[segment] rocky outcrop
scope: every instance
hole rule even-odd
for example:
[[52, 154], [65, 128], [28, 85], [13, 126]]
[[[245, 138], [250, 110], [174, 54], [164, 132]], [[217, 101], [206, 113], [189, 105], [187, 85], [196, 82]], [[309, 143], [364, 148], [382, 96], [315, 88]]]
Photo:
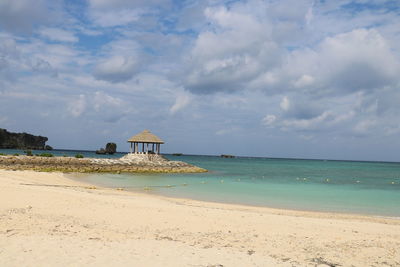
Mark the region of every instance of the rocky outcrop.
[[128, 155], [119, 159], [106, 159], [84, 158], [60, 157], [20, 156], [0, 156], [0, 169], [17, 170], [30, 170], [52, 172], [56, 171], [63, 172], [105, 173], [192, 173], [207, 172], [207, 170], [189, 164], [184, 162], [176, 161], [170, 161], [159, 155], [151, 155], [147, 154], [137, 155], [128, 154]]
[[104, 148], [100, 148], [100, 149], [95, 151], [96, 154], [101, 154], [102, 155], [106, 154], [106, 150]]
[[111, 154], [111, 155], [115, 153], [116, 153], [116, 151], [117, 145], [114, 143], [108, 143], [107, 142], [105, 150], [104, 148], [102, 148], [100, 149], [95, 152], [97, 154]]
[[117, 153], [116, 152], [117, 145], [114, 143], [107, 143], [106, 146], [105, 151], [106, 149], [106, 153], [111, 154]]
[[48, 139], [47, 137], [40, 136], [36, 136], [31, 134], [25, 133], [15, 133], [9, 132], [5, 129], [0, 129], [0, 148], [7, 149], [25, 149], [42, 150], [46, 149], [46, 145], [45, 142], [49, 140]]

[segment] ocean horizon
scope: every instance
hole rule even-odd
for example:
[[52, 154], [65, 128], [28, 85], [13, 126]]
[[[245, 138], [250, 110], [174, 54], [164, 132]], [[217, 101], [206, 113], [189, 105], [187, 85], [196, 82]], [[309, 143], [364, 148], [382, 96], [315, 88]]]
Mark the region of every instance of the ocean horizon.
[[[182, 161], [210, 170], [206, 173], [194, 174], [98, 174], [72, 175], [70, 177], [100, 186], [161, 195], [170, 197], [185, 198], [205, 201], [298, 210], [347, 213], [378, 216], [400, 217], [400, 162], [312, 159], [274, 158], [249, 157], [222, 158], [218, 156], [190, 155], [175, 156], [171, 154], [164, 154], [168, 159]], [[93, 151], [71, 150], [58, 150], [46, 151], [57, 156], [73, 156], [77, 154], [82, 154], [86, 157], [109, 158], [117, 158], [127, 153], [121, 152], [111, 155], [98, 155]], [[1, 149], [0, 153], [12, 154], [16, 153], [23, 154], [23, 150], [7, 150]], [[33, 151], [35, 155], [44, 151]]]
[[[33, 154], [50, 153], [56, 156], [74, 156], [79, 153], [87, 157], [94, 158], [117, 158], [123, 155], [130, 153], [129, 151], [118, 151], [114, 154], [96, 154], [95, 151], [97, 150], [83, 149], [73, 149], [55, 148], [52, 150], [31, 150]], [[263, 156], [256, 156], [242, 155], [232, 154], [234, 158], [274, 159], [295, 160], [304, 160], [327, 161], [333, 161], [356, 162], [386, 163], [400, 163], [400, 161], [384, 160], [377, 160], [355, 159], [324, 158], [319, 158], [285, 157]], [[220, 157], [221, 155], [232, 155], [231, 154], [201, 154], [179, 153], [171, 152], [173, 153], [161, 153], [161, 155], [166, 156], [174, 156], [175, 159], [181, 156], [191, 156], [214, 157]], [[0, 153], [11, 155], [16, 153], [22, 155], [26, 154], [24, 149], [0, 149]], [[178, 156], [173, 154], [183, 154]]]

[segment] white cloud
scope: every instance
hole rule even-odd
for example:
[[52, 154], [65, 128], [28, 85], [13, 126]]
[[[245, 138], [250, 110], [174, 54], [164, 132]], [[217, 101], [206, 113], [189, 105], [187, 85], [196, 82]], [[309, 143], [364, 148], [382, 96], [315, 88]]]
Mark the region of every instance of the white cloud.
[[76, 42], [79, 40], [74, 34], [74, 33], [61, 29], [57, 28], [42, 28], [39, 32], [42, 36], [48, 39], [53, 41], [68, 42]]
[[296, 130], [312, 130], [320, 126], [320, 124], [328, 122], [333, 120], [334, 119], [334, 115], [330, 112], [323, 112], [323, 113], [316, 117], [315, 117], [308, 119], [287, 119], [282, 121], [281, 123], [281, 127], [285, 130], [294, 128]]
[[315, 79], [312, 76], [304, 74], [298, 80], [294, 82], [294, 86], [298, 88], [300, 88], [312, 85]]
[[[362, 90], [369, 91], [386, 86], [391, 85], [400, 79], [395, 75], [400, 66], [399, 56], [395, 55], [385, 39], [375, 30], [358, 29], [347, 33], [344, 33], [324, 39], [321, 43], [314, 48], [308, 48], [301, 50], [295, 50], [290, 54], [287, 65], [283, 66], [281, 72], [281, 80], [293, 80], [293, 85], [297, 88], [303, 88], [307, 91], [323, 91], [330, 94], [344, 94]], [[291, 86], [286, 83], [286, 86]]]
[[232, 92], [246, 87], [245, 83], [251, 81], [264, 70], [272, 67], [279, 63], [281, 54], [278, 46], [271, 38], [270, 30], [271, 26], [269, 22], [245, 12], [246, 5], [238, 4], [234, 8], [228, 9], [223, 7], [209, 8], [205, 11], [206, 19], [213, 25], [208, 29], [200, 33], [190, 54], [190, 60], [185, 63], [191, 66], [184, 82], [186, 89], [196, 93], [211, 93], [221, 91]]
[[55, 77], [56, 76], [58, 75], [57, 70], [53, 68], [51, 64], [48, 62], [40, 58], [35, 58], [37, 59], [32, 60], [30, 64], [33, 71], [40, 73], [48, 74]]
[[235, 134], [233, 133], [240, 131], [238, 130], [241, 130], [236, 127], [231, 127], [233, 128], [223, 129], [217, 130], [215, 133], [215, 135], [220, 136], [225, 136]]
[[192, 99], [190, 95], [186, 93], [182, 93], [177, 95], [174, 105], [169, 109], [170, 114], [174, 114], [179, 111], [186, 107], [190, 103]]
[[150, 14], [155, 13], [156, 9], [165, 7], [169, 5], [169, 1], [161, 0], [93, 0], [89, 0], [89, 16], [93, 21], [97, 25], [103, 27], [125, 26], [134, 22], [138, 22], [141, 17]]
[[364, 135], [368, 134], [371, 129], [377, 125], [377, 121], [374, 119], [367, 119], [359, 122], [353, 127], [353, 131], [357, 134]]
[[112, 96], [106, 93], [97, 91], [91, 101], [96, 115], [101, 117], [103, 121], [110, 123], [115, 123], [130, 113], [132, 116], [134, 110], [130, 103], [128, 103], [120, 98]]
[[118, 8], [134, 8], [146, 6], [160, 5], [161, 6], [168, 4], [169, 4], [170, 0], [91, 0], [87, 1], [89, 2], [91, 8], [103, 9]]
[[31, 0], [2, 0], [0, 3], [0, 27], [10, 31], [23, 32], [32, 32], [34, 26], [41, 23], [45, 22], [47, 18], [47, 10], [46, 1], [42, 0], [33, 1]]
[[273, 115], [269, 114], [265, 116], [262, 121], [264, 125], [269, 126], [273, 125], [275, 123], [276, 119], [277, 119], [275, 115]]
[[140, 11], [132, 9], [123, 9], [119, 10], [110, 10], [106, 12], [102, 11], [96, 11], [92, 12], [91, 16], [95, 24], [96, 24], [102, 27], [110, 27], [128, 24], [139, 20], [141, 13]]
[[280, 107], [283, 109], [281, 110], [288, 111], [290, 107], [290, 101], [289, 101], [288, 97], [285, 96], [282, 100], [280, 104]]
[[309, 25], [310, 25], [313, 19], [313, 6], [310, 6], [307, 11], [306, 15], [305, 16], [306, 24]]
[[139, 68], [138, 63], [136, 58], [132, 57], [116, 56], [107, 59], [99, 63], [96, 67], [94, 71], [94, 75], [97, 79], [102, 80], [108, 81], [114, 83], [123, 82], [128, 80], [132, 78]]
[[81, 94], [82, 95], [79, 95], [77, 99], [74, 99], [69, 102], [68, 106], [68, 110], [73, 117], [78, 117], [82, 115], [85, 112], [87, 103], [85, 95]]

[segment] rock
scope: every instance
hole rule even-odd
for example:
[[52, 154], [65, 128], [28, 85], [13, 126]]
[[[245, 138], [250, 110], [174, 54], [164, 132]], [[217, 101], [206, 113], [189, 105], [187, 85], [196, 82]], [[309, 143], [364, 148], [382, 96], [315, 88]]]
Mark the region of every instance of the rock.
[[116, 153], [116, 149], [117, 145], [114, 143], [108, 143], [107, 142], [105, 150], [104, 148], [99, 149], [101, 150], [96, 150], [96, 154], [112, 154]]
[[219, 157], [226, 158], [235, 158], [235, 156], [233, 155], [223, 154]]
[[94, 153], [99, 154], [106, 154], [106, 150], [103, 148], [99, 149], [101, 150], [96, 150], [96, 152]]
[[0, 129], [0, 148], [11, 149], [28, 149], [41, 150], [45, 149], [45, 142], [49, 140], [48, 139], [47, 137], [40, 136], [36, 136], [31, 134], [25, 133], [15, 133], [9, 132], [5, 129]]
[[49, 145], [45, 145], [45, 148], [43, 149], [48, 150], [54, 150], [52, 149], [54, 148]]
[[114, 143], [108, 143], [107, 142], [106, 147], [105, 149], [106, 153], [111, 154], [117, 153], [116, 152], [117, 145]]
[[22, 156], [18, 157], [12, 156], [4, 156], [0, 157], [0, 169], [27, 170], [32, 170], [48, 172], [58, 171], [65, 172], [80, 172], [123, 173], [180, 173], [191, 173], [206, 172], [207, 170], [182, 162], [168, 160], [159, 155], [151, 161], [143, 154], [128, 154], [127, 156], [117, 159], [82, 158], [84, 159], [70, 157], [66, 158], [62, 157], [30, 157]]

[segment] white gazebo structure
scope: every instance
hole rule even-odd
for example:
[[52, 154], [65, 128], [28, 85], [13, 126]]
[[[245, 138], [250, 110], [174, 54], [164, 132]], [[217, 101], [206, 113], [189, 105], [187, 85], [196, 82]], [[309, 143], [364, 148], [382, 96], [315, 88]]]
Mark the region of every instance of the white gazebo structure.
[[[148, 153], [155, 154], [160, 154], [160, 145], [165, 143], [160, 139], [160, 138], [153, 134], [148, 130], [145, 130], [140, 133], [131, 137], [128, 141], [130, 144], [130, 153], [139, 154], [150, 154]], [[141, 150], [140, 152], [140, 148], [141, 146]]]

